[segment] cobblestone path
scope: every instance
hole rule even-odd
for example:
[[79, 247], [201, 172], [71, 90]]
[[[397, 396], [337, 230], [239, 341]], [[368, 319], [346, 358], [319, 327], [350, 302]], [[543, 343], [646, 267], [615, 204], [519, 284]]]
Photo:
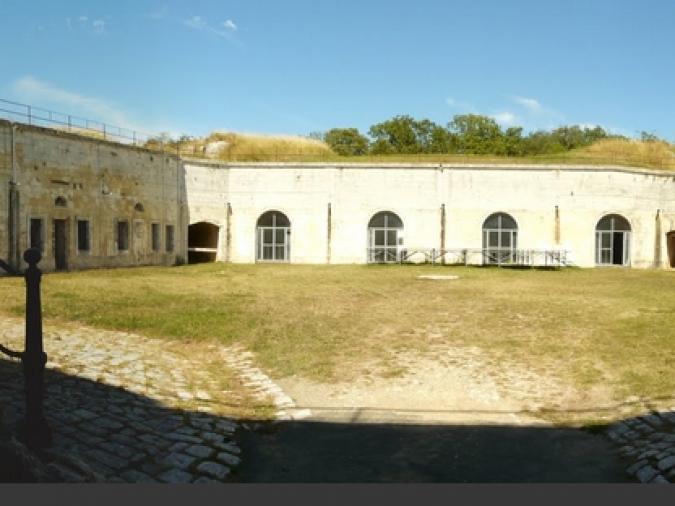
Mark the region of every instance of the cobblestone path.
[[[179, 346], [166, 341], [149, 339], [127, 333], [77, 327], [56, 328], [46, 324], [44, 342], [49, 358], [46, 375], [45, 412], [54, 433], [53, 444], [48, 451], [49, 470], [66, 481], [179, 482], [196, 482], [229, 481], [240, 462], [240, 451], [233, 437], [238, 426], [232, 414], [243, 406], [270, 401], [275, 385], [251, 366], [248, 356], [231, 357], [233, 350], [212, 346]], [[14, 424], [23, 414], [23, 379], [19, 362], [2, 359], [0, 363], [0, 405], [5, 407], [5, 421]], [[2, 317], [0, 321], [0, 342], [14, 349], [23, 349], [23, 320]], [[257, 400], [246, 397], [245, 390], [221, 358], [234, 361], [240, 372], [253, 374]], [[275, 402], [288, 404], [287, 397]]]

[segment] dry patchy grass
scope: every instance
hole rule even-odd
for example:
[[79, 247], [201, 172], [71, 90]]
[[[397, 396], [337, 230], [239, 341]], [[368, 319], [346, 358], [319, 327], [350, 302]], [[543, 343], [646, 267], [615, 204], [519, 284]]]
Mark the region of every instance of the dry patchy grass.
[[304, 137], [285, 135], [244, 134], [231, 132], [214, 132], [204, 139], [197, 139], [186, 142], [181, 145], [181, 153], [188, 156], [192, 155], [205, 156], [209, 158], [226, 161], [289, 161], [326, 160], [335, 158], [335, 154], [328, 145], [321, 141]]
[[[428, 266], [324, 266], [207, 264], [172, 268], [135, 268], [45, 275], [43, 285], [44, 314], [47, 318], [77, 321], [104, 328], [128, 330], [187, 343], [241, 343], [256, 353], [263, 366], [277, 376], [296, 375], [323, 381], [354, 378], [377, 361], [387, 364], [395, 350], [430, 351], [436, 346], [477, 346], [497, 362], [510, 360], [539, 374], [554, 376], [582, 390], [601, 383], [619, 400], [634, 395], [650, 398], [672, 397], [675, 386], [675, 272], [614, 269], [544, 271]], [[23, 289], [21, 279], [1, 279], [0, 307], [14, 314], [23, 312]], [[418, 281], [416, 275], [449, 270], [462, 278], [451, 282]]]

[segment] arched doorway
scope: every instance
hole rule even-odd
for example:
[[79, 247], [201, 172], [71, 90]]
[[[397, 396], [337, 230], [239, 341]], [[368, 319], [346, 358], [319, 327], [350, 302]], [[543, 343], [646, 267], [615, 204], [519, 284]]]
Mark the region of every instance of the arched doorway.
[[482, 227], [483, 243], [483, 263], [489, 265], [499, 265], [516, 263], [516, 256], [518, 232], [518, 227], [514, 218], [505, 213], [494, 213], [485, 220]]
[[368, 223], [368, 263], [394, 263], [400, 261], [400, 254], [403, 243], [403, 223], [399, 216], [391, 212], [386, 211], [375, 214]]
[[667, 238], [667, 248], [668, 252], [669, 264], [671, 268], [675, 268], [675, 231], [671, 231], [666, 234]]
[[219, 226], [206, 222], [199, 222], [188, 226], [188, 263], [192, 264], [197, 263], [215, 262], [216, 258], [218, 245]]
[[256, 260], [263, 262], [290, 262], [290, 236], [291, 226], [290, 221], [286, 215], [278, 211], [268, 211], [261, 215], [257, 221], [256, 232]]
[[615, 214], [611, 214], [603, 217], [598, 223], [596, 227], [596, 265], [620, 265], [625, 266], [629, 264], [630, 260], [630, 245], [631, 227], [629, 222], [622, 216]]

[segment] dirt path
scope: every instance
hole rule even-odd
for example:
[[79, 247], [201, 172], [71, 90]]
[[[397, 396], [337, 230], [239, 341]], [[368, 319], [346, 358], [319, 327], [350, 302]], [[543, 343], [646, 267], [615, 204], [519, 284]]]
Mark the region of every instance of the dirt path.
[[295, 378], [278, 379], [279, 385], [295, 400], [298, 409], [310, 409], [311, 415], [301, 421], [282, 422], [262, 432], [242, 433], [241, 448], [248, 457], [240, 470], [239, 480], [261, 482], [620, 482], [625, 480], [624, 466], [608, 438], [571, 428], [557, 428], [532, 414], [538, 407], [564, 404], [573, 394], [550, 378], [542, 378], [511, 364], [494, 364], [476, 348], [449, 349], [434, 349], [426, 355], [401, 355], [398, 362], [408, 370], [406, 374], [391, 379], [370, 373], [353, 382], [326, 384]]
[[560, 407], [565, 398], [572, 395], [570, 391], [550, 378], [543, 378], [514, 364], [496, 364], [475, 347], [458, 348], [437, 348], [425, 354], [399, 354], [397, 363], [408, 372], [396, 377], [383, 377], [377, 374], [365, 375], [354, 381], [329, 384], [309, 381], [301, 378], [288, 378], [277, 381], [295, 401], [299, 408], [309, 408], [313, 414], [312, 419], [363, 422], [458, 423], [541, 425], [546, 423], [531, 413], [542, 407]]

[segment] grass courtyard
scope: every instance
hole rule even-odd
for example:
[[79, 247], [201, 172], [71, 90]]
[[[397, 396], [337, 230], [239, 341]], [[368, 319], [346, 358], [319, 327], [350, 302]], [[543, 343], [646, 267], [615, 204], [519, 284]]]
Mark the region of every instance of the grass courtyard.
[[[545, 271], [431, 266], [328, 266], [204, 264], [169, 268], [154, 267], [47, 274], [43, 277], [43, 311], [47, 324], [50, 320], [76, 322], [107, 329], [126, 330], [191, 344], [202, 342], [240, 343], [255, 353], [261, 366], [276, 378], [294, 376], [322, 382], [349, 381], [365, 375], [395, 377], [406, 373], [406, 361], [397, 360], [398, 352], [427, 354], [439, 347], [476, 347], [500, 367], [518, 367], [545, 377], [555, 378], [581, 393], [601, 386], [607, 401], [619, 402], [633, 396], [674, 401], [675, 380], [675, 272], [611, 269]], [[9, 315], [23, 315], [24, 289], [21, 278], [1, 278], [0, 307]], [[453, 274], [461, 278], [453, 281], [433, 281], [416, 279], [420, 274]]]

